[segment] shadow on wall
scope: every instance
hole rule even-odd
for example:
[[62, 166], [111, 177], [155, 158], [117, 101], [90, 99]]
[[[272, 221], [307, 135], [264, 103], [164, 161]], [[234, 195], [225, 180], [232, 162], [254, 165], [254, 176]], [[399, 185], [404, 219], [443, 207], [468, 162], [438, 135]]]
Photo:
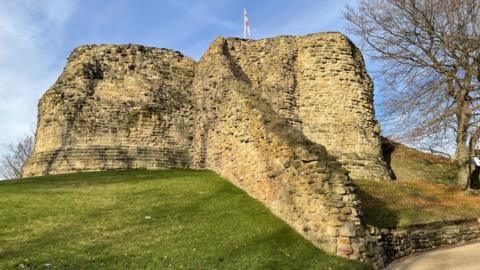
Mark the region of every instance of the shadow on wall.
[[324, 146], [314, 142], [307, 138], [303, 132], [296, 128], [291, 126], [286, 119], [274, 110], [268, 100], [262, 96], [261, 91], [254, 90], [251, 80], [234, 59], [230, 53], [226, 41], [222, 46], [222, 52], [228, 61], [229, 67], [238, 83], [237, 84], [237, 91], [250, 101], [252, 107], [258, 110], [261, 116], [261, 120], [267, 130], [275, 134], [291, 147], [301, 147], [306, 149], [327, 160], [338, 162], [338, 160], [332, 156], [328, 154]]
[[391, 166], [392, 160], [392, 154], [395, 150], [395, 146], [394, 142], [382, 137], [381, 136], [382, 144], [382, 154], [385, 161], [391, 173], [392, 180], [396, 180], [397, 178], [395, 173]]

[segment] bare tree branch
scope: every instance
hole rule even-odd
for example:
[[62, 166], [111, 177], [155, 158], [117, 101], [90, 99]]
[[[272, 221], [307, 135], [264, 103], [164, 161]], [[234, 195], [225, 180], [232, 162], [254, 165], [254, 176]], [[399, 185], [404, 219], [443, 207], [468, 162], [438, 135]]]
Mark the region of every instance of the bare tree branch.
[[382, 66], [378, 77], [382, 83], [380, 89], [388, 99], [381, 103], [383, 113], [380, 117], [392, 126], [399, 126], [386, 135], [403, 138], [410, 141], [430, 141], [432, 145], [449, 141], [456, 146], [455, 159], [461, 164], [467, 164], [474, 149], [469, 148], [469, 140], [474, 139], [473, 145], [480, 137], [474, 136], [480, 121], [480, 39], [478, 30], [480, 29], [480, 0], [359, 0], [357, 8], [347, 7], [343, 14], [349, 23], [349, 31], [361, 39], [367, 55]]
[[0, 158], [0, 173], [4, 178], [9, 179], [14, 179], [22, 177], [22, 170], [25, 163], [26, 163], [32, 152], [34, 143], [33, 136], [29, 135], [21, 139], [15, 144], [11, 144], [7, 146], [7, 153]]

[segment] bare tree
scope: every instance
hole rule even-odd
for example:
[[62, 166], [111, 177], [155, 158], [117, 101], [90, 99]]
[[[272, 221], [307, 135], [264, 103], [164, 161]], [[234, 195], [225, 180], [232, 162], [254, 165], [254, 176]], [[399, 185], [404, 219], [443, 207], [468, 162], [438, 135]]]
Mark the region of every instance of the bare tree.
[[0, 172], [3, 177], [7, 179], [13, 179], [22, 177], [22, 170], [24, 165], [30, 156], [32, 152], [33, 148], [33, 143], [34, 141], [33, 136], [29, 135], [21, 139], [15, 144], [11, 144], [7, 146], [7, 153], [0, 158]]
[[361, 39], [368, 56], [381, 65], [381, 71], [378, 75], [382, 83], [381, 89], [388, 97], [382, 106], [387, 116], [386, 120], [401, 126], [397, 131], [404, 137], [420, 140], [427, 140], [435, 144], [444, 144], [450, 137], [455, 144], [455, 160], [461, 165], [460, 184], [467, 185], [470, 171], [470, 158], [480, 135], [480, 117], [480, 40], [479, 36], [480, 24], [480, 0], [359, 0], [357, 8], [347, 7], [344, 14], [349, 24], [349, 31]]

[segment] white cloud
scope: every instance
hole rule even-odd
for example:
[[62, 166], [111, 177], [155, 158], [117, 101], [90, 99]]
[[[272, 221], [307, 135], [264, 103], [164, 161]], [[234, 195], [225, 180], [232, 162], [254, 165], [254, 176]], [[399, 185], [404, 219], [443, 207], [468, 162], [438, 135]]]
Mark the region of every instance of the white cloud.
[[61, 67], [56, 64], [61, 51], [65, 26], [71, 16], [77, 0], [44, 0], [40, 1], [28, 0], [17, 0], [15, 1], [0, 1], [0, 8], [0, 131], [0, 154], [2, 150], [1, 146], [29, 133], [33, 124], [35, 123], [37, 102], [42, 93], [50, 86], [58, 75]]

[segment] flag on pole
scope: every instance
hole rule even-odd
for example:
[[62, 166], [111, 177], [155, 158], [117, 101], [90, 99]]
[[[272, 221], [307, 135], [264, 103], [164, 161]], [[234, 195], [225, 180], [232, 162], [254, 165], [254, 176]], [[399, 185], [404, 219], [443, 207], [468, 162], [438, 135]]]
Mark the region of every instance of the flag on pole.
[[247, 9], [245, 7], [244, 12], [244, 38], [246, 39], [250, 39], [251, 37], [250, 25], [248, 17]]

